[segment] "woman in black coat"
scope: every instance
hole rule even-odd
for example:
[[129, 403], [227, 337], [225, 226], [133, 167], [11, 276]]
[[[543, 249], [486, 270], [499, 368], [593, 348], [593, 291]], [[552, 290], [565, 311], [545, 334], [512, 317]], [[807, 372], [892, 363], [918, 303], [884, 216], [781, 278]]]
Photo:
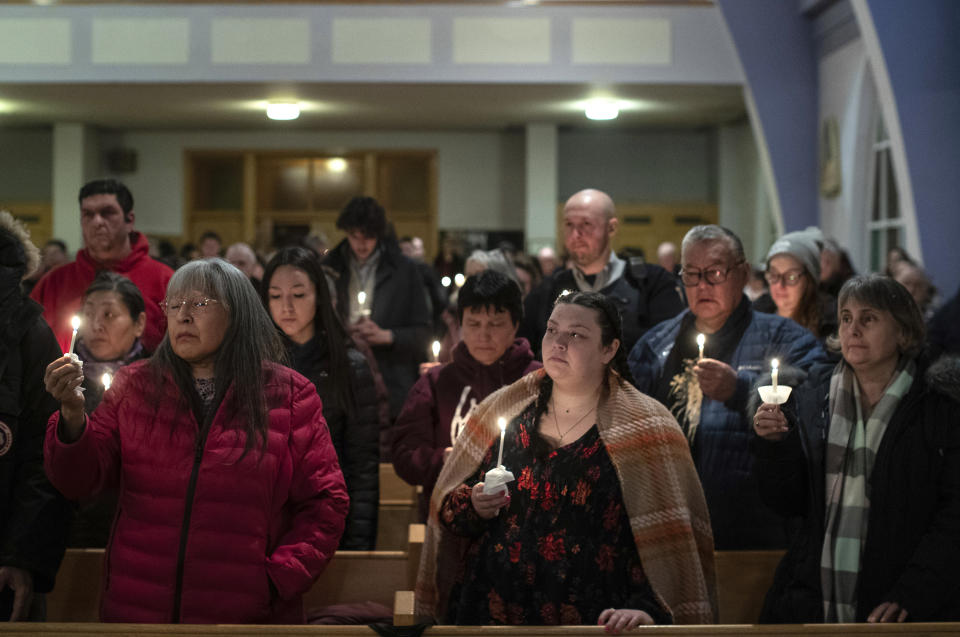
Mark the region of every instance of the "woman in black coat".
[[802, 528], [779, 566], [760, 621], [789, 623], [848, 622], [957, 621], [960, 617], [960, 373], [956, 360], [942, 360], [929, 367], [917, 354], [923, 344], [923, 319], [909, 292], [890, 278], [874, 276], [852, 278], [842, 287], [839, 298], [839, 340], [843, 357], [836, 367], [812, 371], [807, 381], [798, 385], [784, 407], [763, 403], [756, 412], [753, 425], [758, 436], [753, 442], [763, 499], [784, 514], [802, 516]]
[[69, 504], [50, 483], [43, 469], [43, 445], [47, 421], [57, 408], [57, 403], [44, 389], [43, 376], [46, 365], [61, 355], [61, 350], [50, 328], [42, 317], [43, 308], [23, 293], [20, 286], [23, 278], [39, 266], [39, 252], [30, 240], [26, 228], [7, 211], [0, 211], [0, 621], [43, 620], [44, 606], [41, 594], [52, 590], [65, 546], [65, 530], [70, 513]]
[[379, 499], [379, 421], [377, 415], [377, 399], [372, 374], [364, 356], [354, 347], [333, 308], [329, 288], [317, 257], [305, 248], [289, 247], [277, 252], [266, 268], [260, 294], [274, 322], [284, 334], [290, 366], [313, 382], [323, 402], [323, 411], [342, 470], [350, 499], [350, 508], [340, 548], [351, 550], [373, 550], [376, 542]]

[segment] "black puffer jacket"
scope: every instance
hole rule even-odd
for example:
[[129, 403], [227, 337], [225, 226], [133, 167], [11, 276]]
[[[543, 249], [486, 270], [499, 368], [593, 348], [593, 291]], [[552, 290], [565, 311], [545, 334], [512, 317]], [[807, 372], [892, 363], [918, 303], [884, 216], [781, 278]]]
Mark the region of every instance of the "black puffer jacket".
[[[908, 611], [910, 621], [960, 621], [960, 407], [960, 363], [955, 359], [942, 359], [925, 370], [921, 363], [910, 391], [903, 397], [881, 441], [870, 480], [871, 498], [867, 536], [862, 558], [857, 609], [857, 620], [862, 622], [877, 605], [892, 600]], [[784, 514], [802, 517], [802, 527], [779, 567], [761, 613], [761, 621], [777, 623], [823, 622], [820, 563], [824, 532], [825, 494], [824, 454], [829, 427], [829, 386], [832, 367], [814, 369], [805, 383], [797, 385], [784, 410], [792, 429], [782, 442], [768, 442], [754, 436], [752, 448], [757, 457], [756, 469], [764, 501]]]
[[[287, 340], [290, 363], [293, 368], [313, 382], [323, 403], [323, 411], [345, 480], [350, 501], [350, 509], [339, 548], [350, 550], [374, 550], [376, 541], [379, 498], [379, 444], [380, 428], [377, 412], [377, 399], [372, 374], [364, 356], [348, 342], [347, 349], [350, 365], [348, 370], [332, 370], [325, 333], [319, 332], [312, 340], [300, 347]], [[338, 406], [331, 377], [335, 373], [348, 373], [355, 404], [352, 417]]]
[[67, 502], [48, 481], [44, 471], [42, 452], [48, 418], [59, 406], [45, 390], [43, 380], [46, 365], [62, 354], [53, 333], [42, 317], [42, 308], [32, 300], [21, 297], [17, 281], [9, 294], [0, 293], [0, 565], [20, 568], [32, 572], [35, 592], [51, 591], [63, 555], [70, 508]]
[[[602, 294], [613, 300], [619, 309], [623, 318], [623, 342], [620, 346], [629, 353], [637, 341], [652, 327], [679, 314], [685, 306], [678, 278], [660, 267], [633, 259], [627, 262], [623, 275], [601, 290]], [[517, 335], [527, 339], [537, 356], [541, 356], [541, 345], [547, 322], [552, 311], [555, 300], [563, 290], [576, 290], [577, 286], [573, 272], [568, 269], [562, 269], [544, 279], [524, 300], [524, 315]]]

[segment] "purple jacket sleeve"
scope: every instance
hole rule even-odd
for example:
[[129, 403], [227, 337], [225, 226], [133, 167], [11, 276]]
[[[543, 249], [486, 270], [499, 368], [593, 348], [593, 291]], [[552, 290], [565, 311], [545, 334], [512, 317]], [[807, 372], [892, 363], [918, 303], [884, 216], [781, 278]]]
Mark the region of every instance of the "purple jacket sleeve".
[[413, 485], [433, 486], [443, 466], [443, 451], [450, 443], [448, 438], [439, 440], [436, 433], [438, 426], [437, 419], [436, 398], [429, 373], [421, 376], [411, 389], [394, 426], [392, 441], [392, 459], [397, 474], [404, 480]]

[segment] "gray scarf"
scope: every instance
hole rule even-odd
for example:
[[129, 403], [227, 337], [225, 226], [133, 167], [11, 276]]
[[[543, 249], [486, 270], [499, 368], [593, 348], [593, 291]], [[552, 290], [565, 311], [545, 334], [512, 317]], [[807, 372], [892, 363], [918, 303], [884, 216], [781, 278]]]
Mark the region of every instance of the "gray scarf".
[[864, 418], [861, 407], [859, 384], [852, 369], [844, 361], [837, 365], [830, 382], [830, 420], [825, 461], [826, 525], [821, 556], [821, 579], [825, 622], [855, 623], [859, 577], [863, 548], [867, 536], [870, 501], [869, 483], [876, 455], [888, 424], [902, 399], [912, 385], [917, 366], [912, 358], [902, 357], [883, 395], [868, 417]]

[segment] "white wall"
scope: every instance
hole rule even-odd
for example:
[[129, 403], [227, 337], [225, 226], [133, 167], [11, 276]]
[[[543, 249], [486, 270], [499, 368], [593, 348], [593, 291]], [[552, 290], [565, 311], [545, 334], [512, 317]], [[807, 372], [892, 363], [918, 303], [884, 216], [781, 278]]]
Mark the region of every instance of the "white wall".
[[718, 222], [738, 234], [743, 243], [747, 258], [753, 263], [759, 265], [765, 257], [776, 236], [776, 232], [772, 206], [762, 174], [755, 136], [748, 122], [720, 127], [718, 137]]
[[52, 194], [52, 129], [47, 127], [13, 129], [0, 127], [0, 202], [15, 201], [37, 201], [50, 202]]
[[861, 39], [858, 38], [822, 57], [819, 64], [820, 86], [820, 120], [831, 116], [838, 120], [842, 177], [842, 191], [833, 199], [820, 198], [820, 225], [826, 235], [835, 239], [848, 250], [854, 266], [862, 272], [868, 269], [868, 257], [867, 234], [865, 229], [867, 209], [869, 205], [868, 181], [873, 133], [872, 127], [875, 96], [868, 69], [866, 52]]
[[710, 129], [669, 130], [592, 132], [582, 130], [561, 132], [559, 138], [559, 199], [563, 200], [581, 189], [591, 187], [606, 191], [617, 202], [651, 202], [712, 201], [716, 198], [713, 135]]

